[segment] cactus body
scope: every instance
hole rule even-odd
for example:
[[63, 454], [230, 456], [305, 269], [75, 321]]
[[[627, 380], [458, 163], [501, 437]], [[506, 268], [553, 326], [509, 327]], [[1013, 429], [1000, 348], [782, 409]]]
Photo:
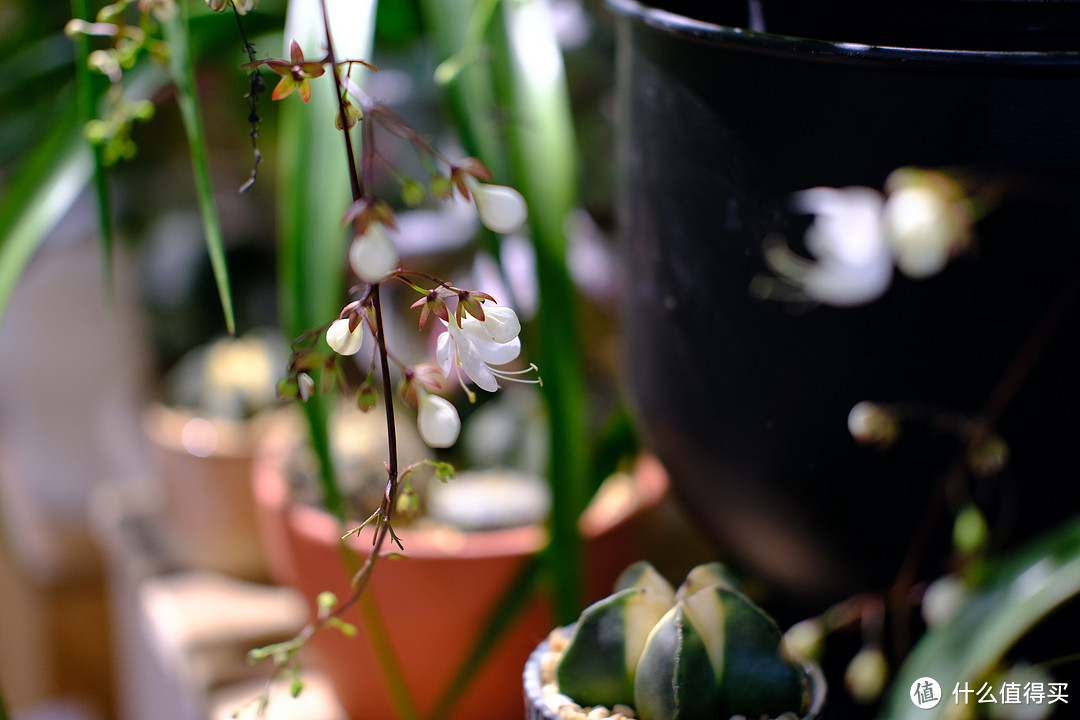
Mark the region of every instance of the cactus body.
[[641, 720], [716, 720], [738, 715], [749, 717], [774, 717], [788, 711], [800, 712], [804, 704], [803, 674], [779, 655], [781, 633], [773, 620], [737, 589], [723, 565], [711, 564], [694, 568], [677, 592], [650, 566], [636, 563], [623, 574], [613, 595], [585, 609], [556, 672], [560, 690], [582, 706], [632, 704]]
[[671, 609], [657, 625], [650, 635], [637, 667], [634, 691], [634, 706], [641, 720], [671, 720], [716, 717], [710, 712], [718, 703], [717, 685], [704, 639], [688, 616], [684, 605], [680, 603]]
[[667, 595], [653, 587], [631, 586], [593, 604], [582, 613], [570, 643], [559, 664], [557, 675], [560, 691], [583, 704], [611, 706], [633, 703], [635, 669], [649, 633], [671, 604], [672, 594], [669, 586]]

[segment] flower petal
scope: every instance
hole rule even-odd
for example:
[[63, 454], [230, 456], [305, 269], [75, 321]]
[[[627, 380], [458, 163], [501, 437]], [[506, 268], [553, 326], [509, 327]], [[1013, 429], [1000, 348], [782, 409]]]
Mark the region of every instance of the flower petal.
[[450, 332], [446, 331], [440, 335], [437, 340], [436, 355], [436, 361], [444, 376], [448, 378], [451, 374], [456, 357], [456, 346], [454, 341]]
[[271, 97], [275, 101], [283, 99], [292, 93], [298, 87], [296, 80], [289, 74], [284, 74], [276, 85]]
[[[457, 324], [455, 319], [451, 318], [448, 329], [455, 346], [459, 363], [467, 376], [479, 387], [489, 392], [495, 392], [498, 388], [498, 383], [473, 339]], [[465, 324], [475, 323], [479, 328], [479, 322], [469, 318]], [[486, 342], [491, 343], [490, 338]]]
[[482, 323], [472, 318], [466, 318], [461, 327], [461, 331], [469, 340], [485, 363], [491, 365], [504, 365], [516, 359], [520, 353], [521, 345], [519, 338], [515, 335], [509, 342], [499, 342], [492, 338]]
[[873, 264], [888, 253], [881, 227], [881, 215], [884, 199], [878, 191], [864, 187], [829, 188], [819, 187], [795, 193], [794, 203], [797, 210], [816, 215], [806, 233], [805, 241], [812, 254], [820, 260], [836, 259], [839, 263], [850, 266]]
[[521, 330], [520, 321], [516, 313], [512, 308], [507, 306], [496, 305], [487, 308], [482, 323], [483, 327], [495, 342], [506, 343], [511, 341], [518, 336]]
[[298, 42], [294, 38], [290, 44], [290, 57], [291, 61], [294, 65], [303, 63], [305, 59], [301, 48]]

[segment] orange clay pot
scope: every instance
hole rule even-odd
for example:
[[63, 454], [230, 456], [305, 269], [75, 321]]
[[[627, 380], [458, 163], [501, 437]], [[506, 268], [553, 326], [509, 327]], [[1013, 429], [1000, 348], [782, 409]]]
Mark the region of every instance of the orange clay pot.
[[208, 569], [252, 580], [266, 579], [267, 572], [256, 526], [256, 514], [250, 481], [257, 436], [267, 417], [238, 422], [200, 416], [192, 411], [154, 404], [144, 414], [143, 425], [156, 475], [161, 521], [159, 527], [170, 559], [181, 566]]
[[[546, 545], [546, 531], [540, 526], [477, 532], [400, 529], [407, 557], [381, 560], [366, 591], [375, 605], [410, 694], [421, 717], [427, 717], [469, 653], [491, 611], [529, 559]], [[319, 592], [332, 591], [340, 598], [348, 597], [350, 576], [341, 547], [342, 526], [325, 511], [288, 502], [280, 454], [269, 453], [256, 461], [254, 484], [261, 531], [271, 572], [280, 582], [298, 588], [313, 606]], [[640, 557], [642, 524], [667, 491], [667, 476], [657, 461], [644, 457], [639, 463], [630, 487], [589, 508], [580, 524], [586, 542], [589, 601], [605, 596], [623, 567]], [[531, 652], [553, 625], [549, 599], [539, 593], [506, 631], [474, 675], [448, 720], [521, 717], [523, 704], [520, 672]], [[309, 659], [327, 674], [351, 720], [385, 720], [398, 717], [371, 645], [371, 636], [354, 607], [344, 617], [360, 629], [354, 638], [329, 629], [316, 634], [310, 643]], [[370, 531], [349, 540], [350, 547], [360, 560], [370, 551]]]

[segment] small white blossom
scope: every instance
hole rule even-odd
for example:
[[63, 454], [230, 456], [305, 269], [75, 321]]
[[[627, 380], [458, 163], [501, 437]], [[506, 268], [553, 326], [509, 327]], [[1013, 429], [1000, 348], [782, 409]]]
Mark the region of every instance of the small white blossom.
[[506, 376], [491, 366], [504, 365], [516, 359], [520, 353], [519, 324], [516, 314], [512, 309], [501, 306], [485, 308], [485, 321], [480, 321], [468, 314], [459, 325], [455, 316], [451, 316], [447, 323], [447, 331], [439, 337], [436, 352], [436, 359], [445, 377], [449, 378], [452, 372], [463, 370], [468, 378], [485, 391], [494, 392], [498, 389], [498, 377]]
[[500, 234], [510, 234], [520, 229], [527, 218], [527, 206], [523, 196], [516, 189], [506, 186], [478, 182], [470, 178], [467, 182], [481, 221], [488, 229]]
[[806, 270], [801, 282], [808, 296], [816, 300], [833, 305], [855, 305], [869, 302], [884, 293], [892, 279], [892, 258], [881, 229], [882, 195], [877, 191], [863, 187], [831, 188], [819, 187], [796, 193], [795, 204], [799, 211], [814, 214], [814, 219], [805, 236], [806, 246], [818, 261]]
[[397, 248], [382, 223], [372, 222], [363, 234], [353, 239], [349, 252], [350, 265], [360, 279], [369, 283], [378, 283], [399, 268], [399, 258]]
[[361, 349], [363, 338], [363, 324], [359, 323], [353, 331], [349, 329], [350, 321], [347, 317], [335, 321], [331, 324], [326, 333], [326, 340], [331, 349], [341, 355], [354, 355]]
[[461, 429], [461, 423], [459, 415], [454, 405], [443, 397], [429, 393], [425, 391], [420, 391], [418, 399], [417, 427], [421, 438], [431, 448], [448, 448], [456, 442]]
[[793, 287], [799, 297], [831, 305], [848, 306], [867, 303], [884, 294], [892, 280], [894, 266], [911, 279], [922, 279], [939, 273], [953, 256], [965, 248], [971, 241], [972, 206], [958, 183], [939, 173], [903, 167], [890, 175], [886, 182], [887, 195], [867, 187], [817, 187], [792, 194], [794, 211], [815, 216], [803, 237], [812, 260], [796, 254], [785, 245], [772, 241], [766, 247], [765, 260], [784, 284], [778, 285], [772, 278], [756, 278], [753, 290], [763, 297], [789, 296]]

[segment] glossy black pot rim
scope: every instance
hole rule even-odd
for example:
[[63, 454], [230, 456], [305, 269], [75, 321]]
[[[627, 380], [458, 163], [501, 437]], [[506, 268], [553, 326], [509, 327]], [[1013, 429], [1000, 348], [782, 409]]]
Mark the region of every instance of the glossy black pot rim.
[[949, 66], [996, 67], [1018, 69], [1056, 68], [1071, 73], [1080, 71], [1080, 51], [1006, 51], [946, 49], [873, 45], [849, 42], [837, 42], [754, 31], [744, 28], [725, 26], [695, 19], [640, 3], [635, 0], [606, 0], [608, 7], [618, 16], [626, 17], [668, 35], [719, 47], [785, 57], [793, 57], [822, 62], [856, 63], [871, 66]]

